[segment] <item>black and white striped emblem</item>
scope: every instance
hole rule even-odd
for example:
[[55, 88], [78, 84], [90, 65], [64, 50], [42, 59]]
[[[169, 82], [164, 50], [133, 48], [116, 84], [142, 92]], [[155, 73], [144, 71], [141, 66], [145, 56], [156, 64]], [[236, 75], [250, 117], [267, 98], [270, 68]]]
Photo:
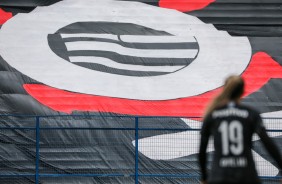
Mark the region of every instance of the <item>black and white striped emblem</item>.
[[164, 31], [160, 31], [134, 24], [126, 23], [102, 22], [77, 22], [60, 29], [55, 33], [48, 36], [49, 45], [54, 52], [59, 56], [77, 65], [94, 70], [114, 74], [133, 76], [152, 76], [168, 74], [180, 70], [188, 65], [196, 58], [199, 51], [199, 46], [194, 36], [174, 36]]

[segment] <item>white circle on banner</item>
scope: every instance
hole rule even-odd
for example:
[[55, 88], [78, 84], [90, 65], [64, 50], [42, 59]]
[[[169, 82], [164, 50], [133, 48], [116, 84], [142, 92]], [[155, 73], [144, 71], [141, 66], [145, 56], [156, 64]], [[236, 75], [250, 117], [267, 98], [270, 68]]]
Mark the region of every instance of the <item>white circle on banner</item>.
[[[251, 57], [251, 47], [247, 37], [232, 37], [227, 32], [219, 31], [212, 25], [204, 23], [194, 16], [189, 15], [173, 10], [156, 7], [137, 2], [102, 0], [84, 0], [82, 1], [72, 0], [63, 1], [47, 7], [39, 7], [28, 14], [18, 14], [3, 25], [0, 32], [0, 54], [6, 62], [22, 73], [40, 82], [53, 87], [79, 93], [122, 98], [128, 99], [149, 100], [164, 100], [182, 98], [197, 95], [212, 90], [221, 86], [224, 78], [231, 74], [241, 74], [247, 66]], [[188, 37], [195, 37], [199, 45], [199, 52], [197, 58], [188, 66], [176, 72], [166, 75], [142, 77], [118, 75], [96, 71], [74, 65], [57, 56], [50, 48], [48, 44], [47, 35], [54, 33], [59, 29], [75, 22], [88, 22], [112, 22], [131, 23], [144, 26], [153, 29], [166, 32], [175, 36]]]

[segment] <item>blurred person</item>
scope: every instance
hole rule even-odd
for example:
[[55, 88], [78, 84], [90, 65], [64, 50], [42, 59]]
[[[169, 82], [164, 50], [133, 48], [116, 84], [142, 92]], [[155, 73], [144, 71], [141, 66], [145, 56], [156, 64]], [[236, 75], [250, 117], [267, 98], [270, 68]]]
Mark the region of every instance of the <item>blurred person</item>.
[[[257, 133], [268, 152], [275, 160], [280, 170], [282, 167], [282, 160], [278, 148], [267, 134], [260, 115], [257, 111], [240, 103], [240, 101], [244, 91], [244, 80], [239, 76], [231, 76], [226, 79], [222, 92], [212, 100], [211, 104], [207, 108], [204, 116], [201, 134], [201, 139], [199, 153], [199, 160], [202, 177], [201, 180], [202, 184], [262, 184], [258, 176], [252, 154], [252, 137], [254, 133]], [[208, 177], [206, 166], [207, 161], [206, 150], [210, 136], [213, 136], [214, 142], [214, 152], [213, 159], [209, 176]]]

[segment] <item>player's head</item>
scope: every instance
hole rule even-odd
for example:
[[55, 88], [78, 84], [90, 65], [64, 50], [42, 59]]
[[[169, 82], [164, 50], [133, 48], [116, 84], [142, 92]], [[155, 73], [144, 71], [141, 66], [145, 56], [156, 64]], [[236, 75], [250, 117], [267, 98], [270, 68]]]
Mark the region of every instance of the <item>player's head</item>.
[[243, 94], [244, 90], [244, 81], [242, 77], [241, 76], [237, 76], [234, 75], [230, 76], [225, 80], [225, 82], [224, 87], [222, 93], [223, 96], [225, 96], [226, 100], [231, 101], [235, 101], [239, 99], [240, 99]]
[[226, 78], [223, 88], [223, 89], [219, 95], [213, 99], [213, 100], [207, 108], [205, 113], [205, 117], [206, 116], [212, 112], [216, 108], [224, 105], [231, 101], [239, 102], [240, 99], [243, 94], [244, 90], [244, 81], [242, 77], [240, 76], [233, 75]]

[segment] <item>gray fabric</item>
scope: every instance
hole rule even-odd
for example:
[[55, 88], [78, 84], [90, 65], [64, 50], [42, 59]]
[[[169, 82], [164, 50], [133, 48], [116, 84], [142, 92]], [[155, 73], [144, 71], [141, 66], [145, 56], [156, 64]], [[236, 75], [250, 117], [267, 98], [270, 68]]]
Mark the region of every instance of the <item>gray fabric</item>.
[[[134, 147], [131, 142], [135, 140], [134, 131], [130, 130], [119, 131], [109, 130], [105, 131], [97, 130], [42, 130], [40, 138], [41, 155], [40, 162], [40, 172], [54, 174], [71, 174], [96, 173], [100, 174], [123, 173], [123, 177], [78, 177], [40, 178], [41, 183], [81, 183], [85, 184], [89, 183], [134, 183], [134, 177], [128, 175], [134, 173]], [[281, 29], [282, 15], [280, 9], [281, 0], [219, 0], [202, 10], [187, 13], [198, 17], [206, 23], [213, 24], [219, 29], [236, 36], [247, 36], [250, 41], [253, 53], [260, 51], [265, 51], [281, 64]], [[10, 66], [0, 57], [0, 114], [50, 115], [65, 115], [62, 113], [56, 112], [44, 106], [27, 94], [22, 84], [39, 84], [39, 82], [27, 77]], [[1, 174], [23, 174], [35, 172], [35, 130], [0, 130], [0, 148]], [[199, 175], [198, 165], [196, 155], [187, 156], [165, 161], [150, 159], [144, 155], [140, 154], [140, 174], [184, 174]], [[46, 128], [54, 126], [59, 128], [73, 126], [77, 127], [120, 128], [134, 128], [134, 122], [132, 118], [73, 118], [41, 118], [41, 126]], [[281, 79], [273, 79], [262, 88], [244, 99], [243, 103], [256, 107], [261, 112], [270, 112], [282, 110]], [[1, 0], [0, 5], [6, 10], [10, 10], [14, 12], [27, 12], [37, 6], [47, 5], [56, 1], [54, 0]], [[140, 128], [189, 128], [180, 118], [156, 118], [152, 120], [144, 119], [140, 121]], [[26, 117], [10, 117], [6, 118], [0, 117], [0, 127], [35, 127], [35, 119]], [[198, 179], [153, 177], [154, 178], [140, 177], [139, 183], [187, 183], [191, 184], [198, 183]], [[66, 49], [58, 35], [54, 34], [54, 37], [49, 39], [49, 43], [55, 54], [69, 61]], [[16, 178], [0, 178], [0, 183], [34, 183], [34, 177], [25, 177], [20, 179]], [[140, 131], [139, 138], [143, 138], [172, 133], [171, 131]], [[111, 113], [104, 113], [74, 112], [72, 114], [105, 116], [117, 114]], [[257, 141], [253, 149], [268, 160], [268, 158]], [[138, 1], [158, 6], [158, 0], [138, 0]], [[180, 60], [174, 59], [173, 62], [189, 65], [193, 60]], [[158, 32], [154, 30], [142, 30], [153, 34], [168, 35], [164, 32]], [[112, 54], [108, 57], [121, 61], [123, 56]], [[70, 56], [83, 54], [87, 55], [87, 52], [69, 52]], [[170, 64], [170, 59], [159, 62]], [[281, 138], [277, 138], [277, 142], [281, 146]], [[75, 41], [75, 39], [65, 39], [65, 41]], [[140, 30], [136, 29], [137, 33], [143, 34]], [[196, 44], [191, 48], [199, 48]], [[120, 30], [113, 30], [121, 34]], [[70, 30], [58, 30], [63, 31], [67, 32]], [[109, 53], [98, 53], [108, 55]], [[130, 62], [127, 56], [126, 61]], [[95, 68], [93, 65], [88, 68]], [[142, 61], [148, 64], [150, 62]]]

